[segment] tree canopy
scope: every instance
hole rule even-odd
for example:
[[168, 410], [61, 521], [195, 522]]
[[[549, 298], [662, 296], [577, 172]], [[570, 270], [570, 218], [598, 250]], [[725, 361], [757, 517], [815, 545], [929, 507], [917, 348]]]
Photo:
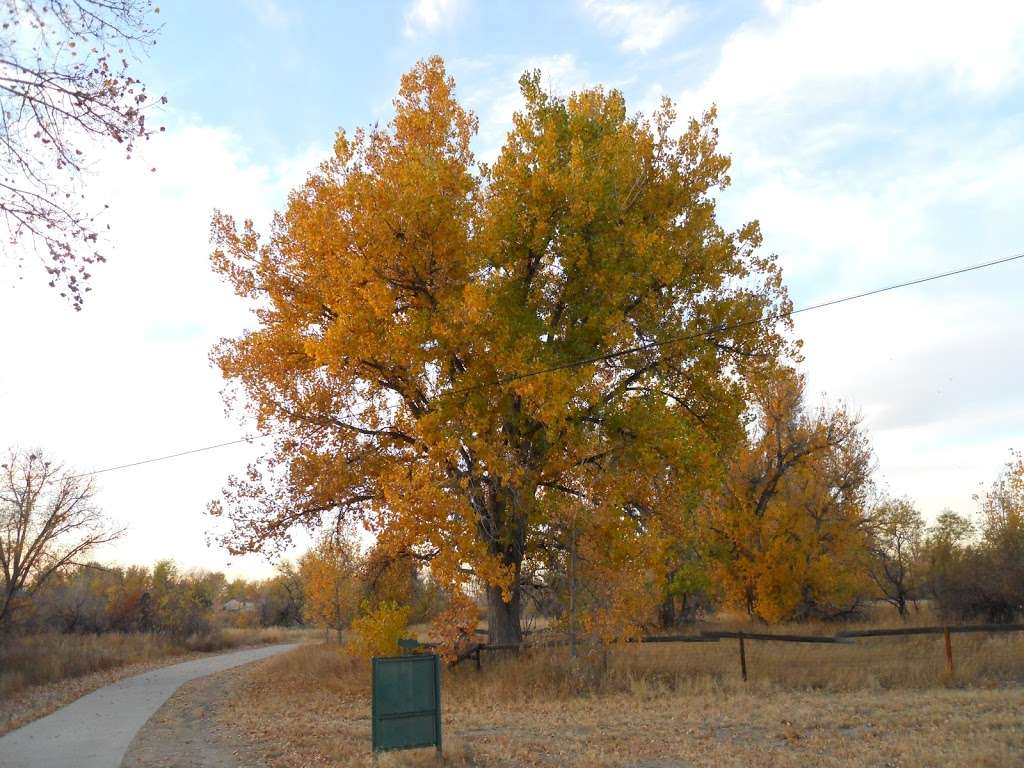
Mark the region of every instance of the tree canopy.
[[234, 522], [227, 542], [234, 551], [249, 551], [286, 541], [292, 528], [341, 518], [363, 522], [387, 551], [408, 553], [429, 563], [435, 579], [452, 589], [472, 578], [487, 587], [491, 638], [501, 642], [519, 641], [524, 574], [553, 547], [562, 547], [570, 524], [598, 558], [594, 537], [614, 537], [609, 557], [655, 558], [720, 476], [716, 457], [742, 440], [748, 383], [796, 350], [785, 334], [789, 301], [774, 257], [762, 254], [756, 221], [730, 232], [717, 223], [715, 194], [729, 183], [729, 159], [718, 151], [714, 110], [681, 125], [668, 99], [650, 118], [629, 114], [621, 92], [594, 87], [562, 98], [542, 88], [539, 71], [520, 78], [524, 104], [494, 164], [477, 163], [470, 145], [478, 122], [455, 98], [454, 83], [438, 57], [421, 62], [405, 75], [388, 125], [337, 135], [333, 155], [295, 191], [263, 240], [248, 221], [239, 226], [229, 215], [215, 215], [213, 265], [254, 308], [258, 327], [217, 347], [212, 355], [229, 381], [228, 398], [276, 437], [271, 450], [242, 476], [232, 478], [212, 510]]

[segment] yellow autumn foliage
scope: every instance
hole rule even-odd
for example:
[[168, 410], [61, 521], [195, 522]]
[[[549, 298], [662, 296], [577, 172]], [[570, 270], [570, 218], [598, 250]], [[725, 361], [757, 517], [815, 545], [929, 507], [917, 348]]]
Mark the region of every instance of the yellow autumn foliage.
[[360, 577], [361, 561], [355, 543], [339, 537], [327, 537], [302, 557], [299, 562], [299, 569], [304, 591], [304, 605], [303, 610], [306, 621], [315, 625], [340, 631], [346, 626], [355, 614], [362, 596], [362, 585]]
[[393, 656], [399, 653], [398, 641], [406, 636], [410, 608], [385, 600], [363, 615], [354, 619], [351, 624], [347, 648], [352, 655], [365, 658], [372, 658], [376, 656]]
[[829, 618], [853, 609], [870, 590], [867, 537], [867, 497], [873, 456], [857, 420], [841, 408], [810, 411], [803, 405], [804, 379], [793, 372], [784, 370], [762, 384], [757, 395], [757, 421], [754, 434], [731, 461], [722, 492], [708, 503], [706, 510], [712, 577], [723, 593], [726, 604], [771, 622], [811, 618]]
[[250, 551], [287, 538], [292, 528], [351, 522], [363, 525], [389, 553], [411, 552], [449, 595], [473, 583], [484, 588], [492, 641], [520, 642], [526, 579], [564, 532], [558, 516], [566, 502], [578, 505], [581, 528], [594, 538], [592, 567], [630, 576], [609, 612], [593, 614], [603, 636], [635, 626], [640, 607], [625, 595], [662, 567], [663, 539], [688, 526], [696, 499], [718, 486], [715, 458], [741, 441], [747, 379], [791, 349], [782, 313], [791, 306], [773, 256], [762, 254], [756, 221], [729, 232], [716, 222], [716, 193], [729, 183], [729, 158], [719, 152], [714, 110], [682, 123], [668, 99], [646, 118], [628, 110], [623, 93], [594, 86], [564, 98], [543, 89], [541, 72], [526, 72], [519, 83], [525, 101], [495, 162], [481, 165], [470, 149], [478, 119], [461, 105], [440, 57], [421, 61], [403, 76], [388, 124], [337, 136], [334, 154], [293, 193], [267, 237], [221, 213], [215, 216], [213, 266], [257, 310], [257, 326], [219, 345], [212, 355], [261, 430], [277, 436], [267, 455], [234, 479], [211, 509], [234, 524], [226, 543], [235, 551]]

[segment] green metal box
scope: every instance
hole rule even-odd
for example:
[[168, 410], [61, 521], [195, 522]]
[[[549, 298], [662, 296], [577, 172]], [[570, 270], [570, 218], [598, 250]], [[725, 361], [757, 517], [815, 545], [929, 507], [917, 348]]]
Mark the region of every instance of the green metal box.
[[372, 747], [374, 752], [435, 746], [440, 754], [442, 746], [440, 706], [440, 668], [438, 656], [425, 654], [393, 657], [377, 657], [373, 659], [372, 702]]

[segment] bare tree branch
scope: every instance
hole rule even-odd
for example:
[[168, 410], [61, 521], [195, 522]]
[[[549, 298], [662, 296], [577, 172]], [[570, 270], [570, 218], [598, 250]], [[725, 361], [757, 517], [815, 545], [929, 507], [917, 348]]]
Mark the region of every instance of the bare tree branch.
[[27, 453], [11, 450], [0, 467], [0, 598], [0, 632], [9, 626], [20, 600], [33, 594], [54, 574], [77, 563], [79, 558], [98, 546], [113, 541], [122, 535], [125, 530], [111, 528], [102, 513], [93, 503], [95, 489], [91, 479], [71, 476], [60, 466], [47, 461], [39, 451]]
[[150, 0], [0, 0], [0, 220], [6, 227], [13, 258], [20, 260], [26, 251], [36, 253], [51, 282], [77, 311], [82, 305], [92, 265], [106, 260], [98, 249], [100, 232], [95, 209], [87, 206], [81, 188], [82, 175], [88, 165], [85, 147], [114, 142], [131, 156], [136, 141], [155, 132], [145, 124], [149, 99], [145, 85], [129, 72], [129, 56], [154, 43], [157, 30], [150, 16], [159, 12]]

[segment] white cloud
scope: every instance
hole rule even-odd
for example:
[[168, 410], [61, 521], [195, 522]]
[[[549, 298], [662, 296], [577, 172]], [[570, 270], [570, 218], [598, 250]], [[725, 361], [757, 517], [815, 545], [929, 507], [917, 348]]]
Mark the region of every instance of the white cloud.
[[[1019, 211], [1024, 208], [1024, 158], [1018, 117], [992, 118], [999, 104], [1018, 102], [1024, 82], [1024, 5], [1018, 3], [850, 2], [823, 0], [804, 4], [765, 2], [769, 14], [729, 34], [708, 77], [681, 93], [681, 113], [697, 113], [713, 101], [719, 105], [722, 149], [733, 156], [733, 186], [722, 198], [722, 216], [729, 225], [760, 218], [767, 251], [777, 252], [797, 306], [1019, 252]], [[969, 494], [994, 475], [1010, 447], [1024, 445], [1024, 410], [1014, 398], [1024, 377], [1024, 330], [1019, 309], [1020, 264], [1011, 265], [799, 316], [795, 329], [804, 342], [811, 395], [845, 399], [863, 411], [879, 457], [879, 474], [896, 493], [910, 493], [930, 515], [948, 505], [967, 512], [973, 507]]]
[[947, 283], [904, 290], [798, 316], [795, 328], [804, 341], [811, 402], [827, 394], [829, 400], [842, 399], [862, 413], [879, 461], [879, 480], [899, 494], [910, 493], [930, 516], [949, 506], [967, 513], [974, 508], [971, 496], [980, 483], [990, 481], [1006, 459], [1008, 450], [1024, 438], [1024, 408], [1018, 398], [1024, 322], [1015, 298], [1001, 291], [1001, 286], [1024, 279], [1024, 264], [1009, 264]]
[[[98, 176], [89, 184], [93, 199], [110, 201], [111, 245], [105, 249], [109, 262], [96, 268], [84, 311], [75, 314], [27, 263], [24, 280], [15, 286], [0, 283], [0, 324], [5, 358], [19, 363], [0, 367], [0, 449], [10, 443], [42, 447], [77, 470], [86, 471], [235, 439], [248, 431], [235, 417], [226, 418], [220, 396], [221, 378], [208, 362], [209, 349], [220, 337], [236, 334], [250, 321], [248, 312], [209, 268], [209, 220], [214, 207], [263, 223], [323, 154], [313, 149], [281, 165], [254, 162], [235, 133], [171, 117], [167, 132], [147, 143], [131, 162], [114, 156], [98, 164]], [[221, 549], [206, 549], [204, 533], [213, 522], [204, 515], [205, 503], [216, 496], [228, 474], [242, 469], [260, 448], [243, 445], [97, 476], [100, 506], [114, 519], [130, 527], [126, 539], [99, 554], [123, 562], [146, 563], [172, 556], [185, 567], [224, 568], [229, 559]], [[233, 570], [256, 575], [268, 572], [259, 558], [235, 559]]]
[[807, 98], [810, 88], [815, 97], [856, 80], [882, 85], [937, 75], [950, 78], [957, 89], [986, 94], [1016, 81], [1024, 72], [1020, 51], [1024, 43], [1024, 3], [985, 0], [969, 3], [911, 0], [895, 3], [884, 0], [822, 0], [814, 3], [786, 5], [771, 23], [750, 24], [733, 33], [722, 48], [718, 66], [701, 88], [683, 98], [683, 106], [701, 108], [712, 101], [729, 107], [772, 104], [778, 108], [780, 98]]
[[619, 49], [628, 52], [647, 53], [658, 48], [673, 36], [689, 16], [683, 7], [664, 0], [583, 0], [582, 8], [607, 34], [620, 37]]
[[410, 38], [414, 38], [422, 34], [431, 34], [452, 23], [460, 5], [460, 0], [415, 0], [405, 12], [403, 33]]

